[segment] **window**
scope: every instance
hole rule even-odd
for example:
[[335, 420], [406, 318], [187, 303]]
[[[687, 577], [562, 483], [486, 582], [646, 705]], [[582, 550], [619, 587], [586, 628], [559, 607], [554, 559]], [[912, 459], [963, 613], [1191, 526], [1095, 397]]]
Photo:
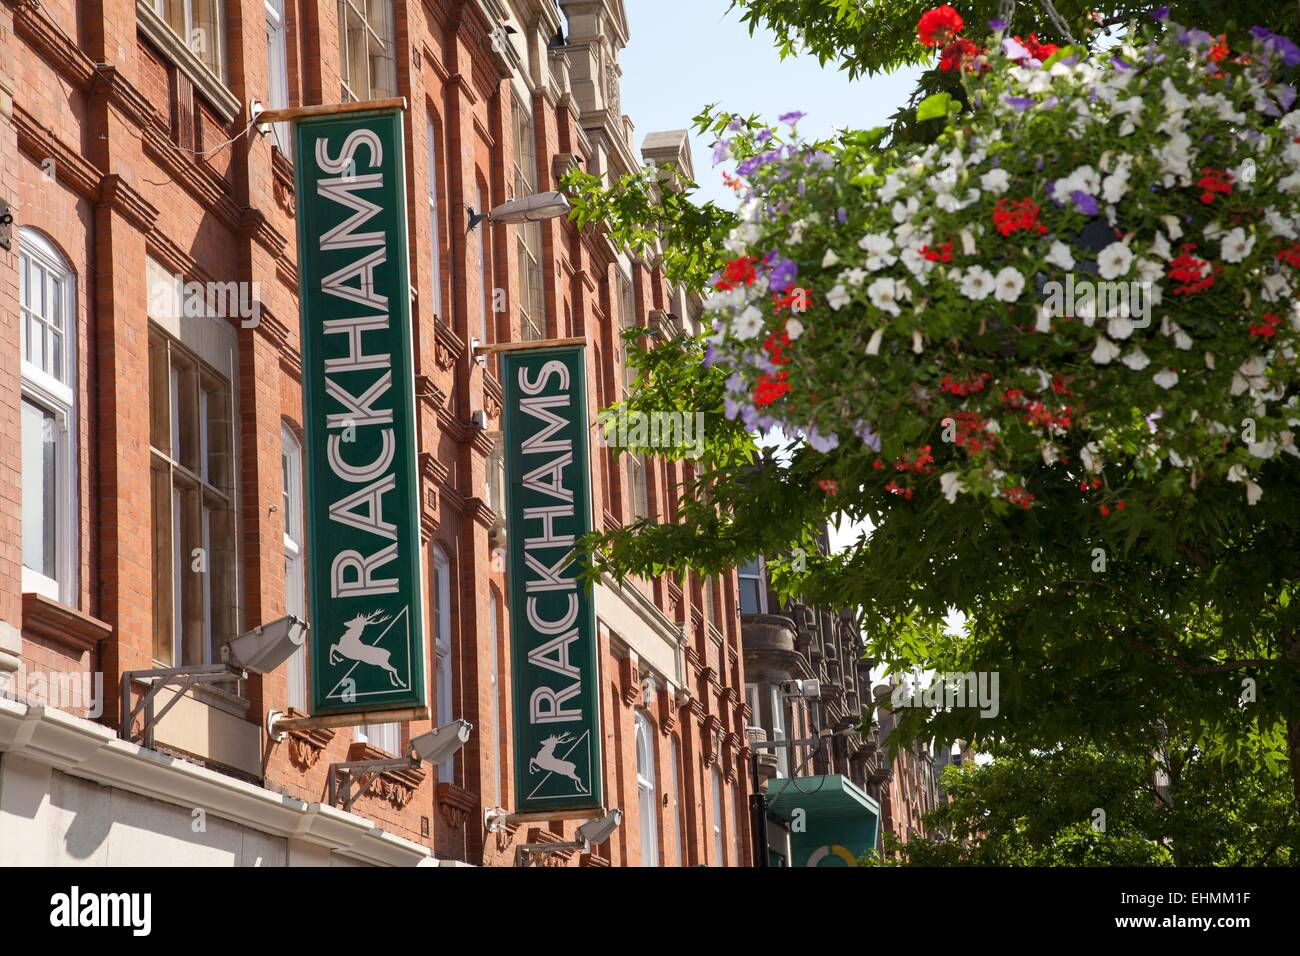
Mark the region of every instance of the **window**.
[[[448, 559], [440, 546], [434, 544], [433, 549], [434, 582], [432, 590], [435, 639], [435, 649], [437, 726], [444, 726], [452, 720], [452, 696], [453, 692], [451, 646], [450, 605], [450, 571]], [[454, 757], [444, 762], [439, 768], [438, 776], [439, 782], [453, 782]]]
[[[305, 598], [305, 561], [303, 531], [302, 460], [301, 446], [293, 432], [286, 426], [282, 426], [282, 464], [283, 486], [282, 509], [284, 524], [285, 582], [285, 608], [287, 613], [306, 621]], [[306, 647], [305, 643], [291, 655], [288, 664], [288, 705], [300, 712], [306, 713], [307, 690]]]
[[713, 808], [713, 827], [715, 858], [715, 865], [724, 867], [723, 819], [721, 775], [718, 763], [716, 761], [711, 769], [712, 798]]
[[671, 781], [670, 805], [672, 812], [672, 823], [677, 866], [685, 866], [683, 833], [684, 823], [681, 810], [680, 779], [680, 742], [675, 734], [671, 739], [671, 759], [670, 763]]
[[[787, 739], [785, 728], [786, 724], [784, 711], [785, 707], [781, 692], [778, 686], [774, 684], [769, 686], [769, 701], [771, 709], [771, 717], [772, 741], [779, 741]], [[789, 762], [789, 749], [785, 747], [780, 747], [775, 750], [778, 761], [777, 777], [790, 777]]]
[[21, 386], [22, 587], [70, 605], [76, 603], [77, 531], [75, 380], [75, 287], [69, 265], [51, 244], [32, 230], [19, 229], [19, 257]]
[[643, 711], [638, 710], [635, 715], [638, 800], [640, 820], [640, 837], [642, 866], [658, 866], [658, 828], [657, 817], [658, 805], [654, 771], [653, 730], [648, 717]]
[[153, 0], [155, 10], [188, 49], [220, 80], [226, 81], [224, 38], [224, 19], [221, 0]]
[[738, 569], [740, 600], [740, 610], [742, 614], [766, 613], [767, 604], [766, 581], [763, 561], [761, 557], [744, 563]]
[[745, 698], [751, 712], [751, 726], [762, 726], [761, 715], [759, 705], [759, 698], [758, 685], [751, 683], [745, 683]]
[[168, 667], [219, 662], [219, 647], [236, 634], [235, 594], [236, 542], [233, 499], [232, 393], [229, 381], [174, 340], [155, 330], [150, 333], [149, 349], [154, 597], [153, 657]]
[[430, 220], [432, 267], [431, 307], [435, 315], [445, 318], [442, 314], [441, 263], [441, 234], [438, 195], [438, 184], [436, 152], [437, 128], [431, 115], [427, 119], [428, 149], [428, 208]]
[[[542, 252], [542, 227], [540, 222], [519, 224], [516, 228], [520, 291], [521, 335], [526, 342], [546, 338], [546, 322], [541, 260]], [[534, 194], [537, 172], [533, 120], [527, 108], [516, 97], [513, 101], [513, 123], [515, 150], [514, 167], [514, 198], [519, 199]]]
[[493, 436], [492, 447], [486, 463], [487, 472], [486, 479], [486, 504], [501, 518], [505, 518], [506, 504], [504, 493], [505, 483], [505, 468], [503, 434], [497, 431]]
[[714, 581], [712, 577], [704, 577], [702, 584], [702, 601], [705, 621], [714, 628], [718, 628], [718, 622], [715, 604], [714, 587]]
[[396, 95], [396, 46], [394, 32], [392, 0], [339, 0], [339, 45], [341, 61], [342, 98], [345, 102], [362, 101], [388, 98]]
[[501, 742], [501, 704], [499, 654], [499, 610], [497, 593], [490, 589], [488, 610], [489, 618], [491, 713], [492, 725], [492, 750], [494, 797], [494, 806], [502, 807], [501, 772], [501, 762], [504, 758]]
[[[631, 280], [620, 270], [618, 274], [618, 295], [619, 323], [622, 331], [639, 326], [636, 314], [634, 290]], [[629, 360], [628, 346], [624, 343], [619, 346], [624, 355], [624, 399], [635, 380], [635, 368]]]
[[630, 501], [631, 515], [634, 520], [650, 517], [647, 469], [647, 460], [644, 455], [628, 452], [623, 456], [627, 459], [630, 493]]
[[[264, 0], [268, 65], [268, 109], [284, 108], [288, 106], [286, 31], [284, 0]], [[288, 122], [273, 123], [274, 140], [279, 149], [287, 156], [291, 153]]]
[[[481, 223], [478, 232], [478, 245], [480, 269], [480, 308], [481, 318], [480, 341], [485, 344], [490, 343], [491, 313], [490, 305], [491, 293], [491, 267], [488, 240], [488, 223]], [[476, 209], [481, 213], [488, 210], [488, 199], [483, 186], [478, 184], [476, 194]]]
[[401, 756], [400, 724], [395, 722], [382, 724], [356, 727], [355, 738], [358, 742], [366, 742], [376, 749], [393, 756]]

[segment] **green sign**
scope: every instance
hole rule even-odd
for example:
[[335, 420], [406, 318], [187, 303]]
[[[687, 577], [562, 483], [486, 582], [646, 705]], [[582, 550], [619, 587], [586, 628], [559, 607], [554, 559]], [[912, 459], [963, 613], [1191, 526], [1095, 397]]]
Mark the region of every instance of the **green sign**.
[[501, 353], [508, 526], [508, 575], [511, 587], [516, 813], [595, 809], [603, 807], [597, 635], [592, 591], [576, 579], [582, 568], [574, 554], [575, 542], [592, 528], [584, 353], [580, 347], [528, 349]]
[[[789, 822], [791, 859], [788, 864], [795, 867], [855, 867], [876, 848], [879, 813], [878, 803], [848, 778], [840, 775], [798, 777], [792, 781], [771, 780], [768, 784], [768, 809]], [[779, 831], [769, 830], [769, 838], [774, 840]]]
[[312, 714], [376, 711], [425, 706], [418, 485], [402, 113], [392, 110], [306, 118], [296, 123], [295, 136], [305, 447], [306, 527], [311, 627]]

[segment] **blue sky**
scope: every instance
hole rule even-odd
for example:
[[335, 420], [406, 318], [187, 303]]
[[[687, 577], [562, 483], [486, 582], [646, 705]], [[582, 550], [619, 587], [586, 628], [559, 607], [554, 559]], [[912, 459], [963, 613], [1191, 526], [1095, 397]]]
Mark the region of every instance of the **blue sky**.
[[[737, 11], [728, 12], [729, 0], [625, 0], [630, 29], [629, 46], [620, 54], [622, 110], [635, 124], [635, 146], [638, 152], [647, 132], [690, 127], [691, 118], [712, 101], [733, 112], [760, 114], [774, 122], [780, 114], [798, 109], [809, 115], [799, 124], [802, 134], [816, 137], [842, 127], [865, 128], [881, 125], [909, 97], [919, 71], [910, 68], [891, 75], [850, 81], [831, 64], [823, 69], [812, 56], [780, 60], [771, 32], [760, 31], [751, 38]], [[732, 193], [722, 185], [719, 170], [712, 167], [710, 143], [693, 136], [691, 146], [701, 197], [734, 207]]]

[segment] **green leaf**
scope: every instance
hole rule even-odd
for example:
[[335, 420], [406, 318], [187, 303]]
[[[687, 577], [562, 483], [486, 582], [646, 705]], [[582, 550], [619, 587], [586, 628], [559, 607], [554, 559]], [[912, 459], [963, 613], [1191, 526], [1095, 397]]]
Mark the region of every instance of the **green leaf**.
[[941, 118], [947, 116], [953, 103], [953, 98], [950, 93], [940, 92], [927, 97], [917, 108], [916, 117], [918, 121]]

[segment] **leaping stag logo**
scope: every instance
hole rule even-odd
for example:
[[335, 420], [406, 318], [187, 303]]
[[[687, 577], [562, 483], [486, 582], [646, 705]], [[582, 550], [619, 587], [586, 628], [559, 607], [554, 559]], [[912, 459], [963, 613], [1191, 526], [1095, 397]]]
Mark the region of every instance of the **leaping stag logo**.
[[362, 631], [371, 624], [379, 625], [389, 621], [390, 617], [377, 610], [366, 614], [359, 614], [347, 622], [345, 631], [339, 641], [329, 646], [329, 662], [333, 665], [344, 659], [365, 663], [385, 669], [394, 687], [405, 689], [406, 685], [401, 680], [396, 669], [390, 662], [390, 652], [376, 645], [367, 645], [361, 642]]
[[575, 782], [580, 793], [585, 794], [589, 793], [589, 787], [576, 775], [574, 763], [555, 756], [556, 747], [573, 740], [572, 735], [568, 732], [558, 735], [554, 735], [544, 738], [538, 754], [529, 760], [529, 771], [534, 774], [542, 770], [559, 774]]

